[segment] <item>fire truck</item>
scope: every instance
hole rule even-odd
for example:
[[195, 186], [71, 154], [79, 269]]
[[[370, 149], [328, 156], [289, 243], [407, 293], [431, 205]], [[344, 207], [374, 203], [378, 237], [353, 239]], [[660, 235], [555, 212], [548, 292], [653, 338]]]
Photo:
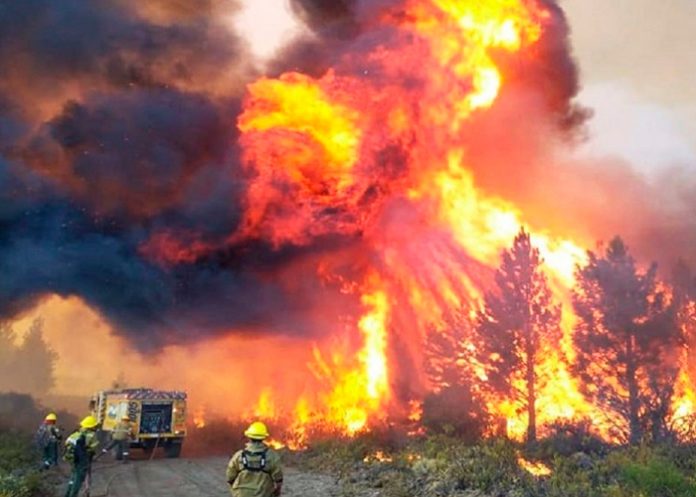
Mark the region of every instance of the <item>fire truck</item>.
[[160, 391], [147, 388], [124, 388], [122, 389], [104, 390], [96, 393], [91, 400], [90, 409], [101, 425], [100, 436], [107, 439], [117, 423], [125, 416], [129, 418], [133, 428], [133, 437], [131, 447], [143, 449], [148, 456], [158, 447], [163, 448], [166, 456], [172, 458], [179, 457], [186, 434], [186, 407], [187, 393], [180, 391]]

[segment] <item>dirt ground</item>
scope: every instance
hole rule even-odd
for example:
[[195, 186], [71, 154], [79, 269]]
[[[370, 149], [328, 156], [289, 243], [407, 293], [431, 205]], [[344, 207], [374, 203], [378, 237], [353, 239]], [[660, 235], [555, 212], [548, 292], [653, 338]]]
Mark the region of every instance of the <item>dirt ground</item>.
[[[134, 460], [124, 464], [111, 461], [98, 461], [94, 465], [90, 497], [221, 497], [229, 495], [228, 486], [225, 480], [225, 470], [227, 458], [216, 458]], [[284, 497], [339, 497], [343, 495], [337, 482], [330, 476], [307, 473], [291, 468], [285, 468]], [[356, 497], [371, 497], [379, 494], [370, 492]], [[58, 495], [64, 495], [65, 484], [58, 489]], [[67, 467], [63, 467], [60, 472], [67, 473]]]

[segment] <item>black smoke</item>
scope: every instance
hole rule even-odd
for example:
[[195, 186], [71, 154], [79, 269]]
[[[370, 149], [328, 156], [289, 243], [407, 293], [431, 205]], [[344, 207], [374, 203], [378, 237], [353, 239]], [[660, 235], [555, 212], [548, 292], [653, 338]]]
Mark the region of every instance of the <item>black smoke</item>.
[[220, 7], [235, 7], [231, 2], [198, 1], [198, 9], [180, 9], [171, 2], [151, 2], [158, 19], [148, 19], [149, 11], [139, 11], [133, 1], [86, 2], [79, 0], [31, 0], [0, 3], [0, 319], [15, 316], [47, 295], [78, 296], [100, 312], [141, 348], [153, 348], [230, 328], [309, 333], [302, 317], [314, 303], [304, 295], [321, 293], [314, 280], [298, 281], [294, 293], [267, 276], [305, 253], [297, 250], [279, 251], [261, 242], [239, 244], [186, 263], [163, 265], [143, 255], [142, 246], [157, 233], [193, 234], [204, 243], [221, 244], [238, 226], [246, 177], [238, 162], [236, 124], [244, 78], [252, 76], [242, 42], [216, 20]]

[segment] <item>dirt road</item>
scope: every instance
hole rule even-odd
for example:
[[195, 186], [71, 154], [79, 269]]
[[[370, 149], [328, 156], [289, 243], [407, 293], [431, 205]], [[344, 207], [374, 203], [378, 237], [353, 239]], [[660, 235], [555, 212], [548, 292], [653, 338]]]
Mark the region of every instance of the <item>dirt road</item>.
[[[90, 497], [223, 497], [229, 495], [228, 488], [224, 475], [227, 458], [203, 458], [201, 459], [162, 459], [134, 461], [124, 464], [108, 461], [95, 463]], [[336, 497], [341, 495], [338, 484], [330, 476], [302, 473], [289, 467], [285, 469], [285, 482], [283, 496], [288, 497], [305, 497], [309, 496]]]

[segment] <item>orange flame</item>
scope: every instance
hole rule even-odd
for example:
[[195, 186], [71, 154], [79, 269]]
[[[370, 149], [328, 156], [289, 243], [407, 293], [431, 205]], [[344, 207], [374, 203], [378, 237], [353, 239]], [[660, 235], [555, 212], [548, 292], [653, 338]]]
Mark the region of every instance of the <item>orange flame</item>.
[[527, 460], [520, 456], [518, 459], [518, 465], [526, 471], [535, 476], [548, 476], [552, 474], [552, 470], [546, 465], [540, 462], [532, 462]]
[[366, 456], [362, 461], [366, 463], [376, 462], [383, 463], [392, 462], [393, 458], [382, 451], [377, 451], [373, 453]]
[[[342, 291], [360, 300], [363, 315], [345, 317], [324, 334], [333, 338], [314, 344], [312, 358], [306, 366], [311, 373], [306, 390], [289, 404], [276, 402], [277, 389], [263, 389], [250, 415], [265, 419], [289, 418], [287, 440], [281, 442], [291, 448], [306, 446], [313, 426], [327, 426], [349, 436], [370, 429], [372, 423], [386, 418], [395, 403], [407, 423], [419, 424], [423, 405], [395, 394], [394, 384], [403, 380], [393, 371], [393, 344], [419, 359], [428, 330], [442, 326], [447, 310], [464, 307], [476, 312], [502, 249], [507, 248], [524, 225], [530, 230], [533, 244], [540, 250], [554, 295], [563, 305], [561, 344], [543, 344], [537, 371], [539, 379], [537, 405], [539, 426], [558, 420], [603, 417], [582, 398], [566, 363], [573, 358], [570, 294], [576, 266], [586, 263], [585, 240], [573, 240], [528, 223], [521, 207], [481, 189], [471, 167], [468, 146], [461, 133], [471, 121], [495, 105], [510, 80], [502, 61], [514, 57], [531, 57], [553, 15], [533, 0], [408, 0], [403, 12], [384, 14], [379, 20], [400, 34], [367, 52], [357, 72], [355, 57], [347, 55], [319, 79], [293, 72], [251, 83], [238, 122], [243, 163], [250, 175], [241, 227], [227, 242], [257, 237], [278, 247], [287, 244], [302, 246], [323, 235], [339, 235], [362, 240], [371, 252], [349, 269], [357, 275], [342, 281]], [[527, 426], [523, 408], [507, 399], [486, 398], [490, 412], [506, 418], [508, 435], [521, 439]], [[194, 245], [189, 251], [164, 234], [145, 248], [188, 260], [209, 247]], [[693, 390], [684, 374], [674, 410], [675, 418], [694, 412]], [[428, 388], [422, 366], [417, 365], [398, 373], [413, 376], [415, 398]], [[315, 268], [322, 278], [332, 270], [322, 259]], [[609, 439], [611, 426], [598, 421], [597, 431]], [[408, 152], [396, 158], [387, 157], [390, 146]], [[477, 365], [471, 365], [483, 382], [487, 380]], [[344, 278], [331, 274], [332, 282]]]
[[[405, 182], [407, 197], [427, 218], [434, 220], [452, 235], [459, 247], [484, 266], [495, 266], [501, 249], [508, 245], [523, 225], [523, 216], [514, 205], [476, 190], [474, 177], [466, 165], [466, 151], [456, 135], [473, 113], [494, 105], [505, 79], [495, 60], [496, 51], [517, 52], [537, 43], [550, 14], [532, 2], [513, 0], [486, 2], [443, 0], [415, 0], [408, 3], [406, 21], [398, 21], [400, 29], [411, 32], [429, 47], [430, 58], [422, 61], [432, 74], [415, 95], [380, 87], [331, 71], [318, 80], [292, 72], [275, 79], [262, 79], [250, 85], [244, 111], [239, 120], [244, 163], [258, 175], [247, 192], [247, 216], [240, 236], [260, 235], [276, 243], [303, 243], [312, 236], [337, 229], [347, 234], [360, 231], [368, 215], [354, 214], [372, 178], [364, 177], [373, 159], [370, 154], [384, 141], [399, 140], [414, 131], [413, 120], [419, 120], [417, 130], [427, 130], [412, 147], [413, 160], [422, 162], [422, 168], [414, 168]], [[295, 434], [302, 440], [305, 423], [319, 419], [352, 434], [367, 428], [371, 416], [378, 415], [391, 400], [387, 354], [390, 288], [373, 275], [367, 287], [377, 287], [364, 293], [361, 299], [367, 311], [357, 322], [363, 344], [354, 362], [348, 359], [350, 352], [324, 354], [316, 347], [312, 369], [318, 378], [333, 385], [330, 392], [314, 399], [302, 398], [295, 411]], [[446, 254], [431, 267], [437, 289], [408, 277], [408, 261], [399, 259], [399, 248], [385, 240], [385, 262], [391, 272], [385, 279], [399, 279], [423, 326], [441, 321], [443, 303], [454, 307], [482, 299], [480, 286], [447, 261], [452, 257]], [[539, 396], [539, 405], [547, 415], [540, 421], [583, 414], [588, 411], [557, 353], [547, 354], [540, 368], [547, 380]], [[533, 233], [534, 242], [540, 249], [560, 294], [572, 283], [574, 266], [584, 261], [584, 251], [573, 242], [541, 231]], [[494, 410], [508, 417], [510, 434], [521, 435], [524, 419], [517, 407], [500, 402]], [[318, 212], [327, 206], [354, 213], [337, 226], [313, 222]], [[398, 65], [409, 57], [390, 56], [377, 49], [371, 56], [387, 73], [400, 70]], [[263, 397], [257, 408], [257, 415], [276, 415]], [[278, 182], [288, 186], [279, 191], [273, 188]], [[409, 99], [417, 99], [421, 104], [405, 105]], [[419, 117], [412, 115], [413, 108], [422, 109]]]
[[195, 427], [199, 429], [206, 427], [206, 416], [205, 409], [201, 407], [195, 410], [193, 416], [192, 421]]

